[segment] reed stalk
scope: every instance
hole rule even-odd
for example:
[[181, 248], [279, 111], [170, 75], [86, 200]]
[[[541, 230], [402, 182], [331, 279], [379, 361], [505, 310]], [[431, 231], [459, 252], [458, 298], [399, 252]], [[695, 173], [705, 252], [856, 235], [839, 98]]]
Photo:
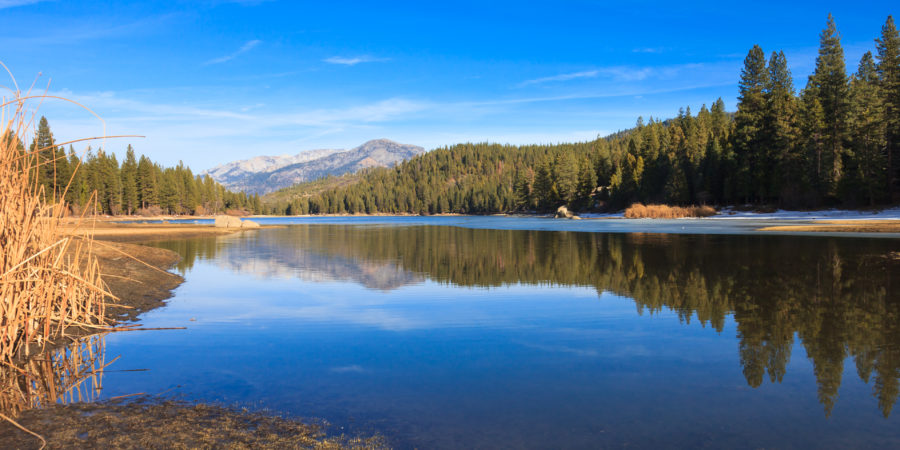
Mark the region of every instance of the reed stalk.
[[8, 365], [18, 358], [25, 357], [71, 333], [73, 327], [98, 329], [108, 327], [105, 316], [106, 298], [110, 296], [101, 278], [97, 259], [91, 255], [92, 237], [74, 238], [63, 230], [61, 222], [68, 208], [63, 198], [68, 187], [52, 190], [61, 192], [57, 199], [52, 192], [47, 195], [37, 181], [37, 172], [56, 162], [40, 158], [42, 149], [26, 150], [26, 138], [33, 127], [34, 113], [26, 108], [26, 99], [33, 98], [14, 90], [11, 99], [4, 99], [0, 107], [0, 214], [0, 325], [0, 364]]

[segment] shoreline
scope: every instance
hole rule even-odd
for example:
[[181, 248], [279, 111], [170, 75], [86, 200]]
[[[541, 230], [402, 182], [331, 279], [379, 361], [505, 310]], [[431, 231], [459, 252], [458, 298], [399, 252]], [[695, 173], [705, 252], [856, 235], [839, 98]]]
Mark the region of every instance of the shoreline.
[[[713, 216], [701, 218], [661, 219], [648, 218], [642, 219], [629, 219], [622, 217], [620, 213], [612, 214], [584, 213], [580, 218], [585, 221], [604, 220], [643, 220], [732, 221], [736, 223], [746, 221], [764, 222], [755, 231], [766, 233], [774, 232], [819, 233], [856, 233], [861, 234], [900, 233], [900, 207], [879, 210], [849, 210], [777, 211], [773, 213], [738, 212], [726, 209]], [[95, 238], [117, 242], [146, 242], [170, 239], [179, 239], [230, 234], [238, 230], [232, 229], [215, 228], [209, 224], [166, 223], [178, 220], [213, 220], [215, 216], [155, 216], [149, 217], [127, 216], [109, 216], [90, 219], [81, 228], [82, 235], [93, 229]], [[249, 219], [338, 218], [393, 217], [472, 217], [553, 218], [551, 214], [520, 213], [499, 213], [482, 215], [451, 213], [427, 215], [405, 213], [399, 214], [326, 214], [285, 216], [281, 215], [256, 215], [243, 217]], [[159, 221], [163, 223], [130, 223], [135, 221]], [[262, 224], [262, 228], [278, 226]]]

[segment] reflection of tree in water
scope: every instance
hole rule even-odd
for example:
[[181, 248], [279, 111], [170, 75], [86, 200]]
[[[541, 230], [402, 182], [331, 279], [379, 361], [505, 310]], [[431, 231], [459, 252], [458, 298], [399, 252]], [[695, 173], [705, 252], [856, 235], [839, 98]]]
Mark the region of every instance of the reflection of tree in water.
[[[440, 282], [464, 286], [495, 286], [520, 283], [588, 286], [634, 298], [639, 313], [673, 310], [686, 324], [695, 319], [722, 332], [728, 314], [735, 315], [744, 375], [749, 385], [758, 388], [767, 376], [771, 382], [780, 382], [785, 375], [796, 333], [813, 363], [820, 401], [829, 415], [836, 400], [846, 358], [852, 356], [862, 381], [871, 382], [881, 410], [887, 418], [897, 398], [900, 378], [900, 297], [891, 280], [900, 280], [900, 263], [884, 256], [900, 249], [900, 243], [890, 240], [807, 237], [634, 234], [615, 234], [473, 229], [450, 227], [357, 227], [342, 225], [308, 225], [269, 230], [252, 239], [266, 239], [299, 252], [329, 255], [372, 264], [392, 264]], [[212, 258], [219, 247], [211, 240], [200, 251], [204, 258]]]
[[7, 365], [0, 367], [0, 413], [12, 417], [25, 410], [57, 403], [91, 401], [97, 398], [102, 388], [102, 378], [104, 366], [104, 334], [82, 338], [68, 346], [28, 360], [15, 366]]
[[179, 254], [181, 258], [176, 264], [175, 268], [182, 276], [192, 269], [198, 260], [209, 260], [214, 258], [220, 250], [226, 246], [228, 241], [227, 236], [223, 238], [212, 237], [189, 239], [183, 239], [153, 242], [148, 244], [157, 247], [171, 250]]
[[895, 242], [878, 240], [752, 236], [701, 236], [645, 234], [614, 234], [481, 230], [448, 227], [374, 228], [327, 227], [327, 232], [310, 233], [305, 245], [363, 259], [398, 261], [406, 269], [422, 273], [435, 280], [466, 286], [493, 286], [510, 283], [586, 285], [634, 298], [639, 311], [656, 312], [664, 308], [677, 312], [685, 323], [694, 318], [721, 331], [728, 313], [733, 313], [738, 329], [742, 362], [748, 385], [759, 387], [767, 374], [771, 382], [781, 382], [790, 358], [796, 332], [815, 366], [820, 400], [829, 414], [836, 399], [846, 357], [853, 356], [863, 381], [874, 379], [875, 393], [884, 416], [888, 416], [897, 397], [900, 374], [900, 298], [891, 288], [891, 278], [900, 279], [900, 264], [883, 257]]

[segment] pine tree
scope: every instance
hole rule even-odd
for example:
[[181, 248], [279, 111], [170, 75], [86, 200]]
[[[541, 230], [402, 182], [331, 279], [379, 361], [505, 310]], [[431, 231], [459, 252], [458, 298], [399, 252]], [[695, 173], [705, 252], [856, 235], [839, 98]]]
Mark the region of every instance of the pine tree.
[[[138, 162], [137, 183], [139, 191], [139, 199], [141, 208], [146, 208], [150, 206], [155, 206], [159, 204], [159, 194], [158, 179], [156, 169], [151, 161], [147, 157], [142, 155]], [[215, 208], [217, 210], [222, 206], [218, 203]]]
[[532, 199], [532, 185], [533, 183], [524, 169], [517, 171], [515, 180], [516, 202], [517, 209], [526, 210], [533, 208]]
[[132, 145], [128, 145], [126, 152], [126, 157], [121, 169], [122, 199], [125, 214], [132, 214], [139, 208], [138, 181], [138, 166]]
[[894, 23], [892, 16], [888, 16], [880, 38], [876, 40], [876, 46], [878, 63], [876, 67], [882, 102], [884, 109], [883, 114], [885, 126], [885, 144], [884, 157], [887, 167], [888, 196], [890, 201], [897, 201], [900, 197], [900, 35]]
[[46, 118], [42, 116], [39, 122], [37, 131], [29, 152], [35, 156], [37, 165], [36, 171], [32, 176], [36, 183], [43, 188], [44, 194], [48, 199], [54, 197], [57, 191], [56, 186], [56, 164], [57, 150], [54, 138]]
[[534, 196], [537, 200], [537, 207], [542, 210], [548, 210], [557, 202], [554, 194], [553, 183], [550, 172], [546, 164], [541, 164], [535, 172], [533, 187], [533, 192]]
[[761, 163], [764, 159], [764, 144], [765, 138], [763, 134], [767, 107], [764, 91], [769, 82], [764, 52], [758, 45], [754, 45], [745, 59], [739, 84], [740, 93], [737, 112], [735, 116], [734, 149], [739, 167], [737, 177], [738, 193], [745, 201], [756, 200], [760, 198], [760, 178], [765, 174]]
[[853, 151], [851, 166], [853, 172], [849, 178], [851, 180], [845, 188], [843, 197], [850, 202], [855, 202], [857, 193], [862, 194], [869, 205], [873, 205], [880, 200], [886, 184], [887, 172], [882, 150], [884, 146], [885, 130], [884, 108], [874, 60], [870, 51], [866, 52], [861, 59], [857, 73], [852, 77], [850, 85], [850, 111], [849, 118], [851, 147]]
[[[101, 167], [101, 175], [104, 186], [104, 192], [105, 196], [102, 199], [102, 206], [106, 214], [116, 215], [122, 213], [122, 192], [120, 168], [114, 153], [103, 158], [103, 164]], [[101, 149], [97, 154], [105, 154]]]
[[765, 125], [766, 149], [767, 147], [765, 170], [767, 174], [767, 183], [768, 201], [786, 196], [795, 197], [799, 194], [800, 186], [796, 184], [802, 173], [802, 154], [796, 151], [797, 126], [796, 119], [797, 108], [792, 77], [783, 52], [780, 51], [771, 55], [768, 68], [769, 74], [766, 92], [766, 105], [767, 109]]
[[815, 70], [811, 78], [812, 83], [816, 88], [816, 93], [823, 114], [822, 142], [824, 149], [822, 156], [824, 171], [820, 173], [816, 184], [820, 189], [820, 195], [832, 197], [836, 194], [836, 188], [842, 176], [845, 153], [844, 143], [847, 131], [848, 101], [848, 78], [846, 73], [843, 50], [840, 43], [840, 35], [837, 31], [833, 16], [829, 14], [826, 27], [820, 35], [820, 47]]
[[81, 160], [75, 152], [74, 148], [70, 145], [68, 157], [68, 164], [72, 173], [72, 177], [71, 184], [66, 196], [66, 201], [72, 206], [73, 212], [80, 213], [88, 200], [88, 192], [85, 180], [85, 173], [86, 169], [84, 168]]
[[584, 209], [593, 207], [593, 192], [597, 185], [596, 174], [593, 169], [593, 164], [586, 158], [581, 161], [579, 171], [576, 195], [576, 203], [578, 209]]
[[574, 156], [569, 152], [562, 152], [558, 154], [554, 164], [553, 177], [553, 181], [558, 193], [561, 202], [570, 205], [574, 199], [577, 191], [578, 167]]

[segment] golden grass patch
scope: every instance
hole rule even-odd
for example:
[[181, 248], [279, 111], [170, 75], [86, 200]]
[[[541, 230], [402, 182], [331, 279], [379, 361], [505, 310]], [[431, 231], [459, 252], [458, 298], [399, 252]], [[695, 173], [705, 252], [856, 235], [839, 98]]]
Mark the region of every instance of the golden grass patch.
[[655, 204], [645, 205], [641, 203], [635, 203], [626, 209], [624, 214], [625, 218], [634, 219], [648, 218], [663, 219], [671, 219], [693, 217], [708, 217], [716, 214], [715, 209], [707, 205], [685, 207], [662, 205]]

